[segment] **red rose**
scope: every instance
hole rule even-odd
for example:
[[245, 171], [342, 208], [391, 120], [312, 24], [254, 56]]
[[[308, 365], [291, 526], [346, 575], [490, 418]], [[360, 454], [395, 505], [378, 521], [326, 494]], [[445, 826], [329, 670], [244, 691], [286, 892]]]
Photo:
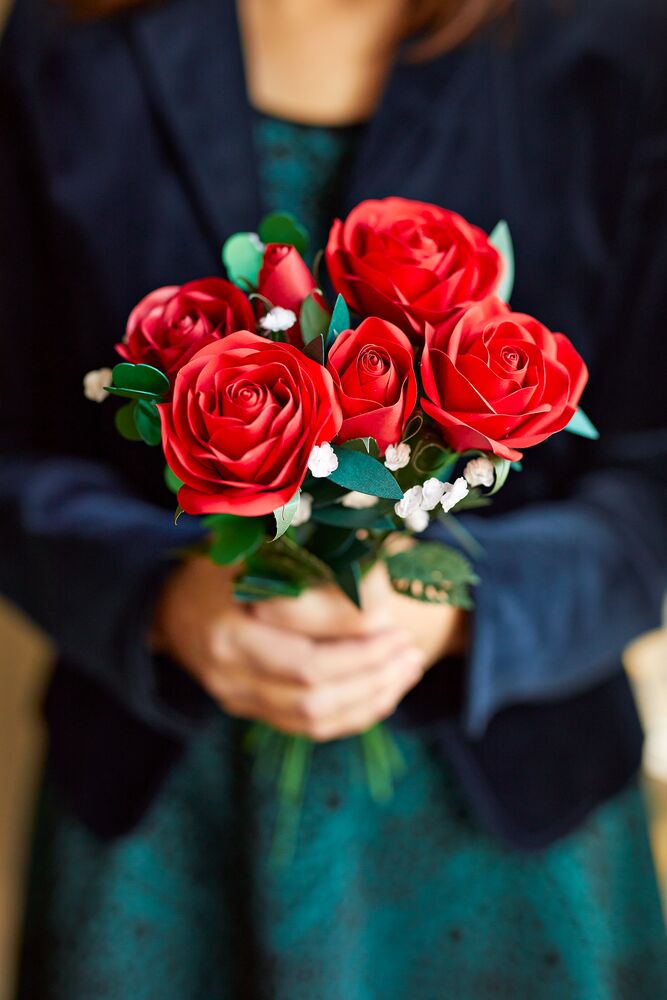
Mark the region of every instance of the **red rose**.
[[292, 310], [297, 318], [297, 324], [287, 332], [290, 341], [298, 346], [302, 342], [298, 322], [302, 304], [316, 286], [313, 276], [295, 247], [281, 244], [269, 244], [266, 248], [258, 281], [258, 292], [270, 301], [272, 305]]
[[588, 378], [586, 365], [566, 336], [550, 331], [533, 317], [513, 312], [495, 297], [485, 302], [456, 310], [437, 328], [427, 328], [421, 370], [424, 391], [423, 410], [442, 427], [444, 441], [457, 452], [472, 449], [487, 450], [514, 462], [522, 457], [519, 449], [533, 446], [566, 427], [575, 412]]
[[169, 466], [185, 485], [178, 492], [178, 501], [188, 514], [231, 513], [248, 516], [266, 515], [289, 501], [303, 482], [312, 448], [335, 437], [342, 420], [333, 382], [327, 370], [290, 345], [273, 343], [244, 330], [202, 348], [176, 376], [172, 403], [159, 404], [165, 455]]
[[254, 328], [255, 320], [250, 302], [240, 289], [224, 279], [214, 277], [190, 282], [182, 286], [172, 286], [160, 288], [150, 293], [138, 303], [129, 316], [124, 343], [116, 345], [117, 352], [129, 362], [149, 364], [163, 371], [172, 382], [179, 369], [203, 346], [240, 329]]
[[427, 203], [393, 197], [382, 200], [361, 202], [343, 222], [336, 220], [330, 232], [326, 253], [328, 271], [336, 292], [342, 294], [351, 308], [362, 316], [376, 315], [393, 322], [412, 337], [421, 340], [425, 323], [436, 324], [453, 307], [468, 301], [482, 300], [497, 289], [502, 273], [503, 265], [501, 256], [489, 242], [485, 233], [455, 213]]
[[357, 329], [343, 331], [337, 338], [329, 354], [327, 366], [338, 386], [338, 397], [343, 413], [343, 423], [338, 437], [342, 441], [369, 436], [375, 438], [383, 454], [390, 444], [399, 442], [407, 422], [415, 407], [417, 392], [413, 351], [409, 340], [404, 333], [392, 324], [378, 318], [370, 318], [363, 321]]

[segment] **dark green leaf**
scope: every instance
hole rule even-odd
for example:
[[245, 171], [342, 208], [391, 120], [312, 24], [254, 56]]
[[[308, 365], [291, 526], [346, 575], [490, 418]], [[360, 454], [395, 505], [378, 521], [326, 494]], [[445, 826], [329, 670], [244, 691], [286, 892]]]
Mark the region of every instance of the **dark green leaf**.
[[302, 304], [299, 319], [303, 342], [306, 346], [319, 337], [326, 335], [330, 320], [330, 316], [327, 310], [318, 302], [315, 294], [311, 292]]
[[[210, 552], [210, 557], [215, 564], [222, 565], [229, 565], [240, 561], [258, 548], [264, 539], [265, 533], [265, 524], [262, 518], [249, 518], [232, 515], [215, 515], [213, 530], [214, 537]], [[206, 519], [210, 525], [214, 518]]]
[[284, 579], [276, 575], [266, 574], [245, 573], [235, 583], [234, 595], [237, 600], [253, 602], [278, 597], [298, 597], [302, 591], [302, 587], [295, 583]]
[[343, 296], [339, 294], [336, 300], [326, 336], [326, 349], [328, 353], [337, 337], [341, 332], [350, 328], [351, 323], [349, 310]]
[[159, 413], [154, 402], [150, 402], [145, 400], [139, 400], [136, 404], [134, 416], [136, 427], [144, 442], [149, 445], [156, 446], [161, 443], [161, 427]]
[[164, 396], [170, 390], [170, 384], [167, 376], [158, 369], [149, 365], [124, 362], [115, 365], [112, 374], [112, 386], [117, 389], [130, 390], [160, 397]]
[[379, 505], [373, 508], [357, 509], [348, 508], [338, 504], [314, 508], [310, 519], [318, 523], [340, 527], [358, 529], [392, 530], [395, 526], [392, 520], [383, 515], [383, 510]]
[[230, 280], [244, 289], [257, 287], [259, 275], [263, 261], [264, 251], [259, 245], [257, 234], [246, 232], [233, 234], [225, 243], [222, 250], [222, 259]]
[[274, 515], [276, 523], [276, 533], [273, 540], [280, 538], [287, 530], [293, 521], [298, 509], [301, 490], [298, 490], [288, 503], [279, 508], [274, 511]]
[[290, 212], [275, 212], [266, 216], [262, 221], [259, 228], [260, 239], [266, 244], [272, 243], [293, 245], [303, 257], [308, 249], [309, 237], [306, 230]]
[[138, 390], [118, 388], [113, 386], [109, 386], [104, 388], [110, 395], [133, 400], [145, 400], [151, 402], [161, 402], [162, 396], [155, 393], [151, 393]]
[[599, 432], [581, 408], [578, 408], [572, 419], [565, 429], [571, 433], [585, 438], [591, 440], [598, 440], [600, 436]]
[[459, 598], [464, 589], [478, 581], [471, 564], [464, 556], [455, 550], [436, 542], [423, 542], [408, 550], [384, 557], [392, 583], [397, 591], [422, 601], [434, 603], [450, 603], [451, 595]]
[[324, 337], [321, 334], [312, 340], [304, 347], [303, 352], [306, 356], [315, 361], [319, 364], [324, 365], [325, 361], [325, 350]]
[[361, 608], [360, 584], [361, 578], [361, 570], [358, 562], [340, 563], [334, 571], [334, 577], [337, 584], [344, 594], [359, 608]]
[[338, 461], [338, 467], [328, 478], [339, 485], [350, 491], [355, 491], [378, 497], [396, 500], [402, 499], [403, 493], [398, 483], [394, 477], [384, 465], [370, 455], [352, 450], [340, 446], [334, 448]]
[[164, 480], [167, 487], [172, 493], [176, 494], [183, 485], [183, 483], [173, 472], [167, 465], [165, 465], [164, 472]]
[[136, 428], [134, 416], [135, 403], [131, 402], [123, 406], [116, 411], [114, 419], [116, 428], [123, 438], [130, 441], [137, 441], [141, 440], [141, 436]]

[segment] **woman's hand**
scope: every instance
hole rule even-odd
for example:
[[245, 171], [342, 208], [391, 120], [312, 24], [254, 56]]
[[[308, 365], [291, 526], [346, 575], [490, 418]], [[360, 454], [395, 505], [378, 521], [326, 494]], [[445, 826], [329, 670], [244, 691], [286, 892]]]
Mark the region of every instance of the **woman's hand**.
[[391, 623], [384, 607], [359, 613], [335, 588], [316, 588], [295, 599], [268, 602], [249, 607], [232, 600], [232, 571], [217, 567], [205, 558], [194, 558], [183, 563], [166, 582], [155, 616], [154, 645], [181, 664], [229, 715], [265, 721], [278, 729], [323, 741], [361, 733], [392, 713], [398, 703], [423, 675], [425, 655], [409, 634]]

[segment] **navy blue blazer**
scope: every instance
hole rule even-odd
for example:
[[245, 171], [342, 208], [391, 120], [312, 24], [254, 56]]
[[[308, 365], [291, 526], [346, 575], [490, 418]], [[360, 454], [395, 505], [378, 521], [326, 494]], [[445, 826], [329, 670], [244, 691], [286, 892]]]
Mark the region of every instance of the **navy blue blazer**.
[[[395, 724], [418, 727], [457, 772], [480, 818], [514, 845], [542, 846], [570, 829], [631, 779], [640, 760], [641, 732], [619, 658], [627, 641], [657, 624], [667, 578], [665, 373], [667, 369], [667, 86], [665, 56], [667, 9], [661, 0], [519, 0], [517, 19], [432, 62], [415, 66], [399, 57], [375, 118], [367, 128], [339, 211], [345, 212], [361, 199], [396, 194], [442, 203], [489, 229], [503, 216], [511, 225], [518, 256], [514, 305], [569, 333], [591, 368], [585, 407], [602, 432], [599, 444], [562, 435], [532, 451], [488, 515], [467, 519], [484, 550], [468, 661], [438, 665], [402, 705]], [[220, 272], [220, 246], [228, 233], [256, 226], [261, 210], [238, 30], [231, 0], [170, 0], [101, 22], [73, 25], [55, 3], [19, 0], [0, 53], [0, 553], [0, 588], [53, 637], [59, 662], [47, 701], [52, 769], [73, 807], [98, 833], [114, 836], [136, 823], [188, 738], [215, 709], [177, 666], [151, 657], [146, 639], [153, 603], [177, 547], [198, 533], [196, 522], [172, 524], [170, 498], [161, 483], [161, 455], [118, 438], [107, 410], [82, 400], [81, 374], [111, 360], [128, 311], [143, 294], [157, 286]]]

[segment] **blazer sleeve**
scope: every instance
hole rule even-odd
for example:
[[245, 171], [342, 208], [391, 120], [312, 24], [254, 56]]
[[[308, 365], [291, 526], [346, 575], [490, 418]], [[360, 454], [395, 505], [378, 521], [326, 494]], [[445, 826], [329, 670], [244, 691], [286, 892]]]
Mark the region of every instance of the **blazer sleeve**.
[[53, 407], [64, 404], [52, 387], [61, 376], [54, 340], [61, 340], [58, 328], [59, 292], [49, 282], [50, 267], [43, 245], [46, 229], [29, 141], [7, 44], [0, 48], [0, 356], [0, 590], [48, 633], [63, 661], [96, 679], [143, 721], [176, 735], [188, 733], [201, 706], [196, 698], [187, 700], [187, 710], [162, 698], [163, 666], [149, 652], [148, 632], [152, 608], [161, 583], [173, 563], [175, 546], [200, 538], [201, 530], [196, 524], [184, 525], [175, 536], [171, 513], [136, 498], [113, 468], [85, 458], [58, 454], [45, 429], [54, 418]]
[[586, 690], [618, 670], [623, 649], [634, 637], [658, 625], [667, 583], [667, 241], [667, 125], [664, 83], [654, 107], [646, 115], [625, 202], [620, 211], [616, 257], [606, 279], [606, 292], [596, 319], [598, 360], [594, 362], [583, 405], [602, 433], [599, 443], [578, 443], [580, 473], [561, 501], [540, 503], [498, 517], [467, 517], [464, 522], [485, 551], [477, 567], [482, 581], [476, 592], [471, 647], [465, 678], [463, 721], [470, 737], [481, 737], [493, 715], [513, 704], [550, 701]]

